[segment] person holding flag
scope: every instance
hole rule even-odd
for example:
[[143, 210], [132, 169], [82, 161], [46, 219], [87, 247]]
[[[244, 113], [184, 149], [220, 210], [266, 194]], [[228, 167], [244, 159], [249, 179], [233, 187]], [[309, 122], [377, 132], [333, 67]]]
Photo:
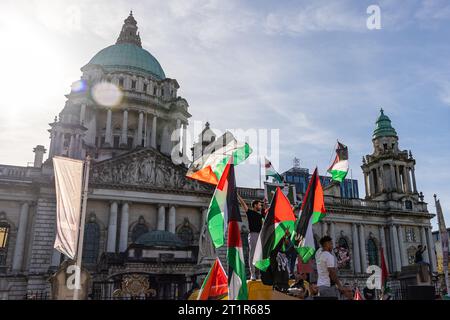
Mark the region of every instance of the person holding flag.
[[262, 205], [261, 201], [257, 200], [253, 200], [251, 204], [251, 210], [247, 205], [241, 196], [237, 195], [239, 201], [244, 212], [246, 212], [248, 223], [249, 232], [248, 236], [249, 254], [249, 267], [251, 276], [251, 280], [254, 281], [260, 277], [260, 273], [258, 269], [256, 269], [252, 262], [255, 251], [256, 244], [263, 224]]

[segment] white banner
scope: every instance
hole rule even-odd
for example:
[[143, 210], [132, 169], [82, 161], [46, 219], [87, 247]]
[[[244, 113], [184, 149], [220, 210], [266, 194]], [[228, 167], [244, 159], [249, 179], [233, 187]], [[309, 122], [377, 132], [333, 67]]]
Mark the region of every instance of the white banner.
[[57, 203], [56, 212], [56, 222], [57, 220], [56, 237], [54, 247], [56, 249], [71, 259], [75, 260], [77, 252], [77, 246], [81, 212], [82, 179], [83, 177], [83, 161], [62, 157], [54, 157], [53, 160], [55, 176], [56, 196]]

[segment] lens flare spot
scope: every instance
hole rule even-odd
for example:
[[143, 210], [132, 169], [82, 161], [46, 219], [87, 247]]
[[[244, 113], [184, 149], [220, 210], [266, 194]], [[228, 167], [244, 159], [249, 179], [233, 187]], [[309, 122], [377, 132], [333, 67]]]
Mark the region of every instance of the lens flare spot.
[[71, 87], [71, 91], [75, 93], [78, 93], [86, 91], [87, 85], [86, 81], [84, 80], [79, 80], [74, 82]]
[[111, 107], [117, 106], [122, 102], [123, 94], [119, 87], [112, 83], [106, 82], [101, 82], [94, 85], [91, 92], [93, 98], [99, 105]]

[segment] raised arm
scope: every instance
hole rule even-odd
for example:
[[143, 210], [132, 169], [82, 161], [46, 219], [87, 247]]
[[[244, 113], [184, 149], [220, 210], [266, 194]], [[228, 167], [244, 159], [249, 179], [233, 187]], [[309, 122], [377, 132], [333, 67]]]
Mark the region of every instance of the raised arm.
[[237, 194], [237, 196], [243, 210], [246, 212], [248, 211], [248, 207], [245, 202], [239, 194]]

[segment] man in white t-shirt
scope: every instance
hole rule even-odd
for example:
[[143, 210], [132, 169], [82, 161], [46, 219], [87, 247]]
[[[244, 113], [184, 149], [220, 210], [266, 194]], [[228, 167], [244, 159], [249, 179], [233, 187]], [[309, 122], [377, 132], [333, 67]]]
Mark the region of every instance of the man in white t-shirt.
[[320, 239], [320, 243], [321, 247], [317, 252], [315, 256], [317, 267], [318, 278], [317, 283], [318, 288], [320, 297], [328, 297], [333, 299], [338, 297], [338, 293], [336, 289], [342, 290], [342, 286], [340, 281], [337, 276], [336, 260], [335, 256], [331, 253], [333, 248], [332, 241], [331, 237], [325, 236]]

